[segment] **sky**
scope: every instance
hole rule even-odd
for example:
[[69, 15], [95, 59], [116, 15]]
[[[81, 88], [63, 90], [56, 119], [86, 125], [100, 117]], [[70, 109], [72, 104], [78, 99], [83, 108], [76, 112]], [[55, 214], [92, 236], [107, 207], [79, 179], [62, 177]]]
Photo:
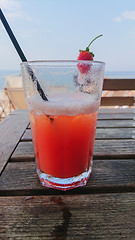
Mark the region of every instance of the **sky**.
[[[73, 60], [77, 59], [79, 53], [79, 49], [84, 50], [93, 38], [100, 34], [104, 35], [92, 43], [90, 50], [95, 53], [94, 61], [105, 61], [105, 71], [135, 71], [135, 0], [115, 0], [111, 1], [105, 0], [38, 0], [0, 0], [0, 6], [25, 55], [28, 60]], [[21, 61], [2, 24], [0, 20], [0, 70], [6, 69], [15, 70], [19, 70]]]

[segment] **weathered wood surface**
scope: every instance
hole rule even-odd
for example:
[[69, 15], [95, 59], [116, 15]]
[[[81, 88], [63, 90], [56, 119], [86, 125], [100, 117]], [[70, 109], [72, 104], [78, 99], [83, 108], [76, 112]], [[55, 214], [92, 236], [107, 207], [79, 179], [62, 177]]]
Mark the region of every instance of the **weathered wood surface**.
[[[119, 129], [115, 128], [111, 129], [104, 126], [104, 128], [97, 128], [96, 133], [96, 139], [132, 139], [133, 132], [134, 128], [133, 127], [131, 128], [121, 128]], [[31, 130], [27, 130], [24, 134], [21, 141], [32, 141], [32, 139]]]
[[135, 117], [135, 113], [111, 113], [113, 114], [109, 113], [102, 113], [104, 114], [99, 114], [98, 116], [98, 120], [111, 120], [109, 119], [116, 120], [125, 120], [123, 119], [128, 120], [133, 120]]
[[29, 123], [27, 111], [23, 111], [19, 114], [17, 114], [17, 111], [7, 117], [0, 123], [0, 175], [3, 170], [7, 162], [15, 148], [20, 139], [24, 132], [24, 131], [28, 124]]
[[104, 139], [102, 140], [107, 139], [132, 139], [133, 132], [134, 128], [121, 128], [119, 129], [115, 128], [117, 129], [103, 128], [105, 129], [99, 128], [101, 129], [97, 129], [96, 134], [96, 139]]
[[52, 196], [36, 196], [27, 200], [27, 197], [7, 197], [5, 198], [1, 197], [0, 206], [1, 215], [0, 218], [0, 224], [1, 228], [0, 233], [1, 239], [14, 239], [19, 240], [26, 239], [26, 240], [30, 239], [34, 240], [39, 239], [49, 240], [60, 239], [65, 239], [69, 240], [74, 239], [80, 240], [85, 239], [101, 240], [116, 239], [124, 239], [133, 240], [135, 235], [135, 193], [124, 193], [122, 194], [104, 194], [86, 195]]
[[[103, 90], [115, 91], [117, 94], [117, 91], [131, 90], [135, 90], [135, 79], [104, 79]], [[126, 105], [130, 106], [134, 106], [135, 102], [134, 96], [124, 96], [120, 95], [122, 96], [113, 96], [109, 97], [109, 96], [101, 98], [101, 106], [117, 106], [115, 105], [121, 106]]]
[[[131, 159], [125, 159], [123, 160], [95, 160], [93, 164], [93, 168], [92, 173], [90, 177], [86, 186], [65, 192], [64, 194], [68, 194], [77, 193], [81, 194], [82, 193], [115, 192], [126, 192], [135, 191], [135, 176], [134, 172], [135, 166], [135, 160]], [[13, 162], [8, 164], [0, 179], [0, 195], [6, 195], [4, 196], [11, 195], [37, 195], [45, 194], [43, 195], [52, 194], [60, 194], [61, 191], [57, 190], [53, 190], [48, 188], [42, 187], [40, 182], [36, 173], [35, 164], [34, 162]]]
[[106, 139], [107, 140], [97, 140], [95, 141], [95, 145], [94, 158], [97, 159], [105, 159], [103, 158], [110, 159], [114, 158], [118, 159], [120, 158], [122, 159], [126, 158], [130, 159], [131, 158], [135, 158], [135, 143], [134, 139], [132, 140], [125, 139], [121, 140], [114, 139], [110, 140]]
[[121, 97], [119, 96], [117, 97], [113, 96], [115, 97], [111, 96], [113, 97], [102, 97], [101, 100], [101, 105], [104, 106], [118, 106], [116, 105], [121, 106], [125, 105], [130, 106], [134, 106], [135, 101], [133, 96], [131, 97], [123, 97], [125, 96]]
[[31, 129], [27, 129], [21, 139], [21, 141], [32, 141], [32, 136]]
[[[9, 147], [8, 153], [12, 150], [6, 160], [8, 162], [0, 177], [0, 239], [5, 240], [10, 239], [22, 240], [23, 239], [51, 239], [55, 240], [76, 239], [95, 239], [99, 240], [118, 239], [127, 239], [134, 240], [135, 232], [135, 175], [134, 171], [135, 167], [135, 140], [131, 138], [135, 127], [133, 118], [135, 114], [130, 109], [120, 109], [120, 111], [107, 109], [102, 109], [99, 114], [97, 126], [97, 132], [95, 146], [93, 170], [86, 186], [63, 192], [48, 188], [42, 187], [36, 173], [34, 158], [33, 145], [31, 139], [31, 130], [27, 128], [26, 133], [25, 130], [28, 123], [28, 118], [24, 120], [24, 112], [20, 111], [14, 113], [10, 115], [11, 119], [7, 119], [8, 122], [6, 126], [10, 123], [10, 127], [4, 128], [7, 138], [10, 143], [13, 133], [16, 137], [16, 144], [13, 149], [10, 148], [10, 144], [5, 146], [5, 149]], [[10, 130], [13, 119], [17, 119], [12, 133]], [[2, 143], [2, 136], [0, 136], [1, 141]], [[19, 136], [20, 129], [22, 130]]]
[[122, 90], [135, 90], [135, 79], [113, 79], [105, 78], [104, 81], [103, 86], [103, 90], [117, 91]]
[[116, 119], [114, 120], [101, 120], [97, 121], [97, 128], [135, 128], [134, 123], [135, 125], [135, 121], [133, 120], [128, 120], [130, 119], [126, 120], [122, 120], [122, 118], [120, 121]]
[[19, 142], [18, 146], [17, 147], [13, 153], [11, 159], [10, 158], [11, 163], [13, 161], [34, 161], [34, 156], [33, 143], [31, 142]]
[[[134, 125], [135, 121], [133, 120], [119, 120], [121, 121], [115, 120], [100, 120], [98, 121], [97, 122], [97, 136], [95, 137], [99, 138], [99, 136], [98, 136], [102, 131], [104, 132], [106, 137], [108, 138], [111, 134], [112, 131], [113, 137], [114, 138], [115, 136], [117, 140], [117, 138], [122, 138], [123, 134], [125, 138], [132, 138], [133, 131], [135, 130], [135, 126]], [[32, 141], [32, 137], [30, 128], [28, 129], [27, 129], [23, 136], [22, 135], [21, 141]], [[114, 128], [112, 129], [110, 131], [110, 128]], [[98, 129], [101, 128], [103, 129]], [[118, 128], [120, 129], [117, 129]], [[118, 134], [115, 134], [116, 133]]]
[[[103, 140], [96, 140], [95, 143], [94, 158], [97, 159], [102, 159], [107, 158], [105, 159], [122, 158], [135, 158], [135, 140], [133, 139], [107, 139]], [[20, 142], [14, 152], [10, 160], [11, 161], [30, 161], [34, 160], [33, 142]]]
[[100, 106], [99, 111], [98, 110], [99, 114], [110, 113], [108, 114], [117, 113], [117, 114], [126, 113], [126, 114], [129, 113], [127, 114], [131, 113], [135, 113], [135, 108], [114, 108], [116, 107], [112, 108], [107, 107], [109, 108], [106, 107], [106, 108]]

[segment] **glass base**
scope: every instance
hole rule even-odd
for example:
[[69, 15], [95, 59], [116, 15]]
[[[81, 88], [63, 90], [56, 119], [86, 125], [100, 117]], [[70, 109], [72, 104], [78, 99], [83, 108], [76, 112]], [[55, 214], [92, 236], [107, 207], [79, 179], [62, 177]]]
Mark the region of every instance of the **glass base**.
[[74, 177], [66, 178], [60, 178], [54, 177], [50, 175], [44, 173], [39, 170], [37, 166], [37, 173], [40, 180], [42, 184], [42, 186], [46, 186], [45, 187], [57, 189], [65, 191], [68, 190], [78, 187], [86, 185], [92, 170], [92, 163], [88, 171], [85, 172], [80, 175]]

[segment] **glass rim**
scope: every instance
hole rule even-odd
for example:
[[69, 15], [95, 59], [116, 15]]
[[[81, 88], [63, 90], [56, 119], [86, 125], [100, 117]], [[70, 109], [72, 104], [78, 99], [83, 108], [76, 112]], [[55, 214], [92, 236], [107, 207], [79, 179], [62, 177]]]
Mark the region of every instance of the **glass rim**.
[[69, 64], [76, 63], [82, 63], [91, 64], [95, 64], [99, 65], [97, 64], [105, 65], [105, 62], [99, 61], [82, 60], [35, 60], [33, 61], [29, 61], [21, 62], [20, 65], [25, 65], [29, 64], [35, 66], [33, 65], [37, 66], [41, 66], [39, 65], [44, 66], [45, 64], [45, 67], [47, 63], [50, 64], [50, 63], [57, 64], [57, 67], [59, 62], [59, 64], [66, 63], [64, 64], [69, 63]]

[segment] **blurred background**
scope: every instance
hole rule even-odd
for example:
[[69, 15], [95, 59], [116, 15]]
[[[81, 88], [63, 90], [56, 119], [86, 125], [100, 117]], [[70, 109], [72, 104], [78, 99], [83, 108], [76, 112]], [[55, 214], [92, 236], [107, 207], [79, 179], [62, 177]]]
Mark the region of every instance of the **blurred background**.
[[[94, 60], [104, 61], [106, 63], [105, 72], [105, 77], [122, 78], [135, 78], [135, 0], [115, 0], [111, 1], [105, 0], [67, 0], [0, 0], [0, 6], [10, 25], [16, 37], [28, 60], [48, 60], [77, 59], [79, 53], [79, 49], [84, 50], [93, 38], [100, 34], [104, 35], [95, 41], [91, 46], [90, 50], [94, 52], [95, 56]], [[20, 59], [5, 30], [1, 22], [0, 23], [0, 90], [3, 90], [6, 84], [6, 76], [19, 76], [20, 72]]]
[[[91, 40], [99, 34], [103, 34], [103, 37], [97, 40], [91, 45], [91, 49], [95, 54], [95, 60], [100, 60], [106, 62], [106, 71], [135, 71], [135, 0], [114, 0], [111, 2], [107, 0], [93, 0], [95, 1], [87, 0], [38, 0], [0, 0], [0, 6], [4, 13], [26, 56], [29, 60], [44, 59], [77, 59], [79, 49], [85, 49]], [[1, 23], [0, 26], [0, 69], [20, 70], [20, 60]]]

